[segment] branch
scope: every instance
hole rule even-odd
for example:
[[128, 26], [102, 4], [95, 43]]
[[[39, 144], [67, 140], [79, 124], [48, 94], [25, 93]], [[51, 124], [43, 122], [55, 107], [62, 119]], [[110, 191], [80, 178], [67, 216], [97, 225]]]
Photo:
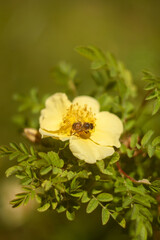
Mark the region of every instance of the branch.
[[116, 162], [117, 167], [119, 172], [122, 177], [124, 177], [124, 176], [131, 180], [132, 182], [140, 184], [138, 183], [141, 183], [149, 185], [151, 184], [147, 179], [137, 180], [131, 177], [126, 173], [123, 171], [120, 165], [120, 164], [119, 160], [118, 162]]

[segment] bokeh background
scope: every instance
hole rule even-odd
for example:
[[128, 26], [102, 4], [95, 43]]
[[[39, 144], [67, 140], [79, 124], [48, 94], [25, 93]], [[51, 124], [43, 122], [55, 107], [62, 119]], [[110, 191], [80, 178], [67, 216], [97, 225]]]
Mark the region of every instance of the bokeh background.
[[[116, 57], [124, 62], [127, 67], [132, 73], [140, 92], [143, 85], [140, 79], [142, 70], [146, 69], [150, 70], [156, 74], [160, 74], [160, 1], [151, 0], [113, 0], [57, 0], [0, 0], [0, 144], [6, 144], [9, 142], [18, 141], [19, 136], [14, 125], [11, 120], [16, 110], [16, 105], [12, 97], [15, 91], [26, 95], [33, 86], [39, 88], [39, 94], [52, 93], [62, 90], [56, 84], [51, 76], [51, 71], [54, 65], [63, 60], [72, 63], [73, 66], [78, 69], [79, 77], [82, 81], [80, 87], [81, 94], [87, 93], [92, 86], [90, 77], [88, 73], [89, 63], [75, 52], [74, 48], [79, 45], [86, 45], [91, 44], [99, 47], [103, 50], [112, 52]], [[107, 239], [128, 239], [127, 233], [110, 220], [108, 227], [102, 227], [100, 221], [100, 213], [96, 212], [87, 217], [84, 209], [78, 213], [75, 222], [68, 222], [63, 214], [59, 215], [53, 212], [41, 214], [36, 212], [34, 203], [32, 203], [26, 208], [22, 208], [19, 210], [11, 210], [8, 202], [19, 188], [18, 183], [13, 179], [5, 179], [4, 172], [8, 163], [1, 161], [0, 164], [0, 239], [4, 240], [35, 239], [44, 240], [81, 239], [86, 240]]]

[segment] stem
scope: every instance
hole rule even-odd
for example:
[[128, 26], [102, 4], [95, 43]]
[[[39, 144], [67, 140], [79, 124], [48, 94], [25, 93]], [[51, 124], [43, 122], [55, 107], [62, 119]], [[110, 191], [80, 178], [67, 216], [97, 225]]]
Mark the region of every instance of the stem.
[[116, 164], [119, 172], [122, 177], [124, 177], [124, 176], [131, 180], [132, 182], [140, 184], [139, 183], [145, 184], [148, 185], [152, 184], [148, 181], [148, 179], [137, 180], [131, 177], [126, 173], [123, 171], [120, 165], [119, 160]]
[[98, 201], [98, 203], [102, 208], [106, 209], [106, 208], [93, 194], [92, 197]]
[[131, 180], [132, 182], [137, 183], [138, 181], [126, 174], [122, 169], [120, 165], [119, 160], [116, 164], [119, 172], [122, 177], [124, 177], [124, 176]]
[[75, 98], [78, 94], [77, 93], [77, 91], [76, 87], [73, 81], [71, 79], [69, 82], [69, 87], [71, 90]]

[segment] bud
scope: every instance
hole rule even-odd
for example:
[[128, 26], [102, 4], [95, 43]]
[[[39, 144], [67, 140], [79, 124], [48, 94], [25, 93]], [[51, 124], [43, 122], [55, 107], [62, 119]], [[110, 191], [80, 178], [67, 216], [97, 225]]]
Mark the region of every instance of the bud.
[[32, 142], [35, 142], [33, 143], [38, 142], [39, 142], [41, 138], [41, 136], [38, 130], [33, 128], [25, 128], [23, 133], [26, 138]]

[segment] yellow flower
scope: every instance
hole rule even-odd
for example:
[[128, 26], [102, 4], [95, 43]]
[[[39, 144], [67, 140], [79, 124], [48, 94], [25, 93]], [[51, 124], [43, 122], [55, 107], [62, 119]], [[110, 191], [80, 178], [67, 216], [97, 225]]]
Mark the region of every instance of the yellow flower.
[[123, 131], [123, 126], [121, 120], [115, 115], [111, 113], [104, 111], [99, 113], [100, 107], [98, 101], [91, 97], [87, 96], [82, 96], [76, 97], [71, 103], [67, 98], [66, 94], [62, 93], [57, 93], [49, 97], [46, 101], [46, 107], [41, 111], [40, 122], [40, 132], [43, 138], [48, 136], [59, 139], [63, 141], [69, 140], [69, 147], [73, 154], [75, 156], [79, 159], [83, 160], [88, 163], [94, 163], [98, 160], [100, 160], [112, 155], [114, 152], [114, 146], [118, 148], [121, 146], [119, 140], [120, 136]]

